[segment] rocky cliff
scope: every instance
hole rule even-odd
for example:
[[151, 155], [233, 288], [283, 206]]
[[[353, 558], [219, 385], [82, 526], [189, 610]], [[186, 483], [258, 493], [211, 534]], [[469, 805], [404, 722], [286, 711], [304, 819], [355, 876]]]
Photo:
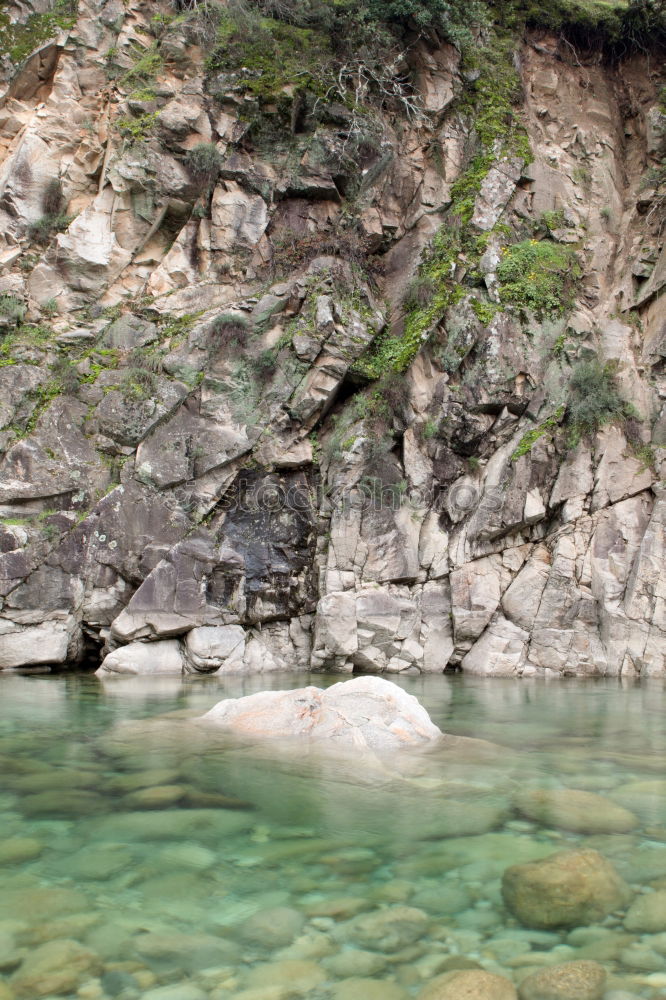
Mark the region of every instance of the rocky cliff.
[[105, 670], [266, 671], [293, 667], [350, 671], [437, 671], [457, 667], [478, 674], [666, 674], [666, 451], [664, 180], [665, 107], [659, 44], [612, 44], [605, 23], [589, 28], [591, 2], [574, 9], [567, 25], [540, 25], [536, 16], [487, 18], [465, 47], [408, 22], [382, 62], [342, 57], [323, 28], [295, 23], [287, 3], [223, 7], [138, 0], [10, 0], [0, 19], [0, 443], [0, 668], [105, 661]]

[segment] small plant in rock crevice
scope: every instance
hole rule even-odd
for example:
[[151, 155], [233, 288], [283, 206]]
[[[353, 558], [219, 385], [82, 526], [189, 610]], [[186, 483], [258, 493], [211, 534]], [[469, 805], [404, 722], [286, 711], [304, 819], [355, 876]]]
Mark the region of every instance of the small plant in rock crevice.
[[570, 432], [570, 442], [573, 446], [584, 437], [592, 437], [602, 426], [615, 422], [624, 422], [635, 414], [634, 408], [621, 397], [615, 379], [615, 367], [612, 362], [604, 364], [597, 359], [579, 361], [573, 370], [569, 386], [569, 397], [566, 410], [566, 417]]

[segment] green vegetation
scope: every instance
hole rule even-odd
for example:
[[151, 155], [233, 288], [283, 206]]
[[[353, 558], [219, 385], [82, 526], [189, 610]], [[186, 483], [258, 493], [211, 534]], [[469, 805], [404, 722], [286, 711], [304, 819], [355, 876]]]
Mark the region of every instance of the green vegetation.
[[46, 245], [55, 234], [66, 230], [73, 220], [74, 216], [70, 216], [65, 214], [59, 214], [55, 215], [46, 215], [28, 226], [28, 235], [31, 240], [41, 245]]
[[135, 86], [144, 85], [154, 79], [163, 68], [163, 60], [156, 42], [144, 50], [136, 48], [130, 55], [134, 55], [135, 61], [132, 66], [122, 78], [120, 82], [125, 86], [134, 84]]
[[578, 362], [573, 370], [569, 387], [569, 399], [566, 412], [567, 422], [570, 429], [570, 442], [573, 446], [583, 437], [594, 435], [602, 426], [617, 421], [622, 422], [634, 415], [633, 408], [621, 396], [615, 383], [615, 366], [611, 363], [602, 364], [598, 359]]
[[19, 64], [41, 45], [58, 34], [59, 31], [69, 29], [75, 24], [78, 7], [78, 0], [55, 0], [51, 9], [43, 13], [32, 14], [24, 23], [12, 23], [8, 13], [0, 12], [0, 51], [6, 54], [14, 65]]
[[116, 119], [115, 126], [119, 133], [125, 138], [129, 140], [133, 143], [137, 143], [149, 138], [157, 124], [158, 118], [158, 112], [148, 112], [135, 117], [122, 116]]
[[0, 317], [4, 322], [5, 325], [18, 326], [22, 323], [26, 312], [26, 307], [22, 301], [16, 297], [9, 294], [0, 294]]
[[195, 181], [210, 187], [215, 181], [219, 173], [222, 161], [222, 156], [214, 143], [199, 143], [189, 150], [185, 158], [185, 164]]
[[530, 452], [534, 444], [542, 437], [547, 434], [553, 434], [560, 423], [564, 415], [565, 407], [561, 406], [556, 410], [554, 414], [541, 422], [534, 428], [525, 433], [511, 456], [511, 461], [514, 462]]
[[144, 368], [132, 367], [128, 369], [120, 387], [124, 399], [128, 402], [142, 402], [152, 397], [157, 392], [157, 381], [154, 373]]
[[549, 240], [538, 240], [532, 239], [502, 248], [502, 258], [497, 270], [500, 297], [503, 303], [516, 305], [522, 309], [534, 311], [539, 317], [560, 315], [572, 305], [575, 285], [582, 273], [574, 250]]
[[59, 392], [69, 395], [75, 394], [79, 388], [80, 380], [76, 367], [69, 358], [61, 357], [55, 360], [51, 366], [51, 370], [53, 377], [59, 388]]
[[246, 345], [250, 328], [250, 321], [244, 316], [233, 313], [223, 313], [213, 320], [209, 329], [209, 344], [212, 351], [220, 351], [232, 345], [240, 349]]

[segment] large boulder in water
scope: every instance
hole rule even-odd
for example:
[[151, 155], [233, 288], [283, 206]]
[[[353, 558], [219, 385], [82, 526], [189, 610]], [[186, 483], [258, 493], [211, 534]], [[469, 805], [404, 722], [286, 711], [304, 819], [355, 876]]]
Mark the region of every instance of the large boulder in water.
[[312, 686], [296, 690], [262, 692], [242, 698], [221, 701], [202, 718], [240, 736], [252, 738], [295, 738], [357, 749], [391, 750], [409, 747], [422, 748], [434, 746], [444, 735], [432, 722], [418, 700], [393, 683], [375, 676], [365, 676], [334, 684], [325, 690]]
[[525, 926], [539, 928], [572, 927], [598, 922], [628, 902], [632, 892], [609, 861], [592, 848], [557, 852], [542, 860], [510, 866], [504, 873], [502, 881], [502, 894], [507, 907]]

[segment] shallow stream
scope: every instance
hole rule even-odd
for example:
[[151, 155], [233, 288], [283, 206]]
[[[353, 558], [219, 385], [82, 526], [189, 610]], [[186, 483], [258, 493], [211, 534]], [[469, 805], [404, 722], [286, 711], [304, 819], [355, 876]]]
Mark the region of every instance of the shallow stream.
[[[500, 880], [506, 867], [584, 845], [603, 853], [638, 895], [666, 891], [666, 686], [572, 681], [553, 683], [437, 676], [396, 681], [418, 697], [443, 731], [489, 741], [499, 746], [434, 756], [425, 772], [402, 778], [346, 773], [263, 757], [215, 743], [204, 756], [199, 741], [169, 745], [149, 735], [123, 746], [116, 724], [173, 713], [173, 727], [181, 726], [183, 712], [201, 714], [218, 701], [270, 687], [304, 686], [304, 675], [246, 678], [98, 679], [80, 675], [53, 677], [0, 675], [0, 1000], [64, 997], [158, 1000], [329, 1000], [409, 1000], [441, 972], [474, 964], [518, 982], [534, 969], [578, 958], [599, 960], [608, 972], [607, 998], [666, 998], [666, 901], [647, 932], [628, 928], [621, 908], [592, 926], [554, 930], [523, 927], [503, 906]], [[562, 794], [562, 814], [541, 821], [526, 814], [525, 793], [537, 788], [592, 792], [602, 797], [581, 827], [580, 810]], [[632, 814], [631, 830], [618, 830], [618, 808]], [[341, 678], [317, 676], [310, 681], [322, 687]]]

